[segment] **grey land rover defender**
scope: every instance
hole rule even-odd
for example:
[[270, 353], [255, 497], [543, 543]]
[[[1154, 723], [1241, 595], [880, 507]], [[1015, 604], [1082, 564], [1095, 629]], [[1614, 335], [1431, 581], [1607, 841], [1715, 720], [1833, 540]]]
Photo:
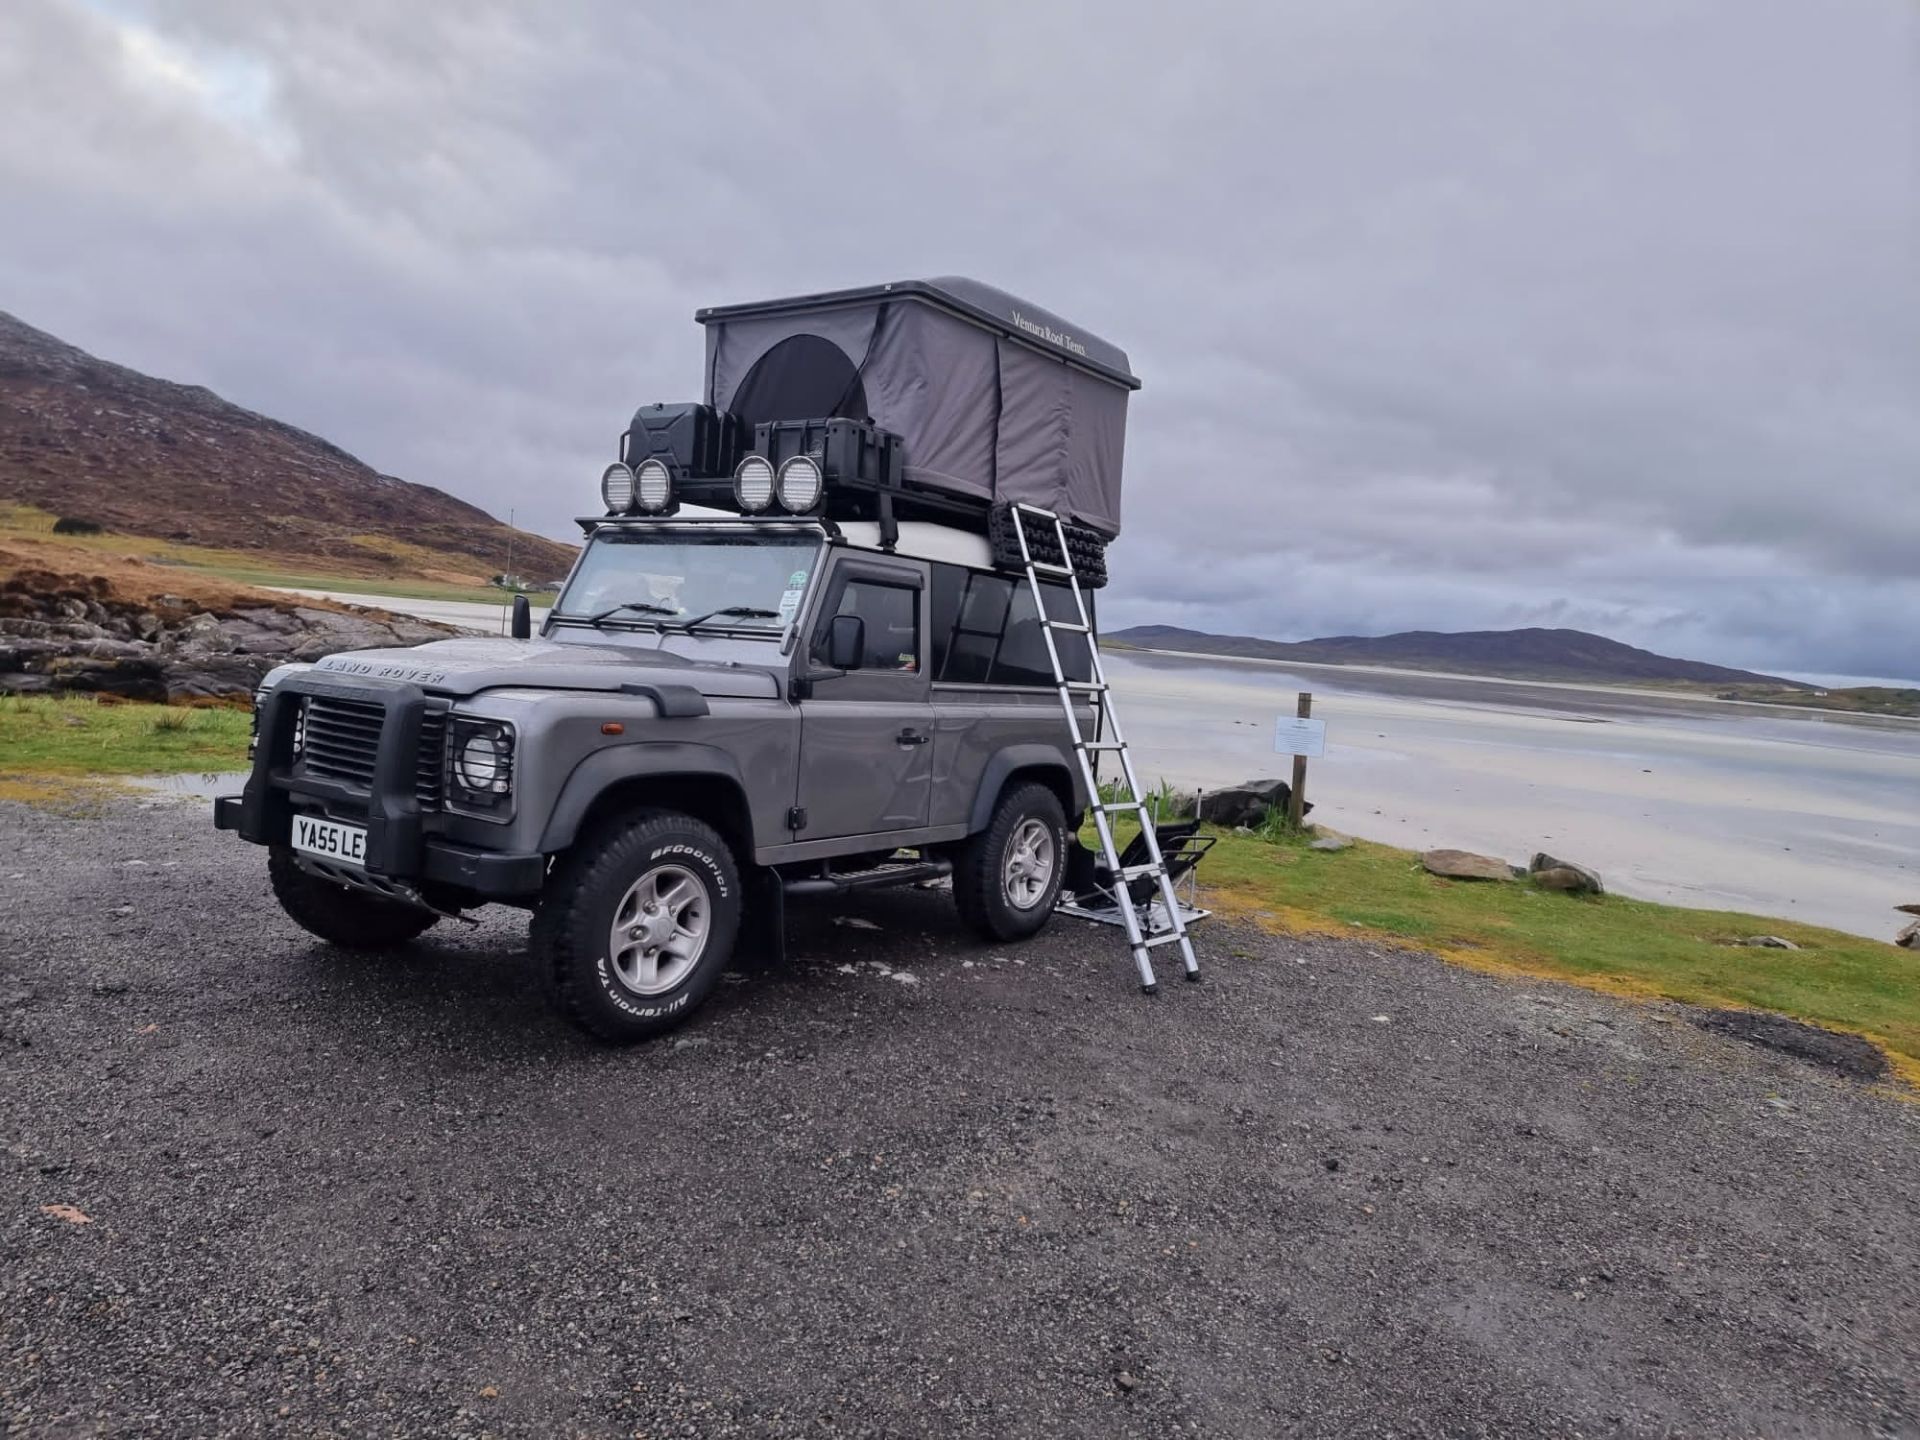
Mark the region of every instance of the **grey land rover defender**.
[[1063, 518], [1051, 565], [1090, 586], [1104, 579], [1104, 545], [1116, 534], [1125, 400], [1136, 385], [1123, 352], [1047, 313], [972, 281], [943, 278], [705, 311], [708, 397], [700, 404], [643, 406], [601, 482], [604, 513], [581, 519], [585, 548], [536, 636], [520, 599], [511, 635], [348, 653], [272, 671], [257, 696], [252, 771], [242, 794], [216, 801], [216, 824], [266, 848], [273, 891], [296, 923], [337, 946], [376, 950], [405, 944], [441, 919], [490, 902], [531, 909], [533, 953], [563, 1011], [587, 1030], [614, 1041], [646, 1038], [681, 1022], [708, 997], [740, 943], [778, 950], [786, 899], [950, 877], [959, 918], [996, 941], [1021, 940], [1045, 926], [1059, 898], [1088, 796], [1061, 705], [1062, 684], [1087, 679], [1041, 632], [1040, 603], [1057, 619], [1076, 613], [1067, 580], [1030, 585], [1006, 517], [1013, 502], [1044, 506]]

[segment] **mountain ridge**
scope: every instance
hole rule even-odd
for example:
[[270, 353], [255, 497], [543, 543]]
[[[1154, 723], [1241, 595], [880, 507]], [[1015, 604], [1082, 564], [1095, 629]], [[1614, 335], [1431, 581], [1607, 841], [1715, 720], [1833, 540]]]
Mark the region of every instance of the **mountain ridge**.
[[508, 527], [482, 509], [429, 485], [382, 474], [323, 437], [227, 401], [206, 387], [166, 380], [108, 361], [0, 310], [0, 499], [98, 524], [110, 531], [204, 547], [343, 560], [354, 566], [393, 570], [423, 563], [417, 551], [430, 552], [479, 576], [513, 569], [536, 580], [562, 576], [572, 562], [573, 547]]
[[1290, 661], [1303, 664], [1368, 665], [1497, 676], [1501, 678], [1619, 683], [1686, 683], [1716, 685], [1762, 685], [1808, 691], [1815, 687], [1786, 678], [1661, 655], [1585, 631], [1536, 627], [1491, 631], [1404, 631], [1382, 636], [1343, 635], [1293, 642], [1195, 631], [1175, 626], [1145, 625], [1109, 633], [1103, 638], [1139, 649], [1185, 651], [1226, 657]]

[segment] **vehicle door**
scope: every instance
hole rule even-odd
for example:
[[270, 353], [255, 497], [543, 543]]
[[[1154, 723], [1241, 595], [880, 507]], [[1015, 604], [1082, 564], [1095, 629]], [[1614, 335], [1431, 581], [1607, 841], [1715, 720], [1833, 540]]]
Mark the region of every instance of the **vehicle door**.
[[[806, 827], [794, 838], [805, 841], [920, 829], [927, 824], [932, 768], [932, 719], [926, 657], [926, 565], [871, 555], [843, 555], [828, 576], [808, 634], [809, 660], [815, 680], [801, 704], [802, 728], [797, 803], [806, 812]], [[829, 671], [828, 633], [834, 616], [857, 616], [864, 624], [864, 645], [856, 669]]]

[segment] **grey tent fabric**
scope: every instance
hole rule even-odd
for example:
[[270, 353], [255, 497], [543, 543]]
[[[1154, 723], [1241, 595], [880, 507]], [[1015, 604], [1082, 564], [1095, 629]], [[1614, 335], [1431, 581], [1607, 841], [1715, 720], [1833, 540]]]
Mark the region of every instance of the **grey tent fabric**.
[[874, 421], [906, 439], [905, 474], [911, 481], [982, 498], [993, 498], [995, 426], [998, 414], [996, 337], [922, 305], [906, 304], [890, 307], [865, 378]]
[[799, 334], [815, 334], [835, 344], [857, 368], [866, 356], [878, 317], [872, 306], [811, 314], [804, 325], [797, 325], [788, 317], [751, 318], [707, 327], [708, 402], [719, 408], [730, 409], [737, 391], [754, 365], [781, 341]]
[[764, 396], [770, 387], [754, 379], [755, 368], [785, 340], [816, 335], [842, 352], [857, 372], [857, 388], [872, 422], [902, 437], [907, 482], [958, 496], [1038, 504], [1111, 536], [1119, 534], [1126, 398], [1137, 385], [1122, 351], [1050, 314], [976, 282], [953, 278], [700, 311], [708, 341], [708, 404], [730, 410], [743, 392]]

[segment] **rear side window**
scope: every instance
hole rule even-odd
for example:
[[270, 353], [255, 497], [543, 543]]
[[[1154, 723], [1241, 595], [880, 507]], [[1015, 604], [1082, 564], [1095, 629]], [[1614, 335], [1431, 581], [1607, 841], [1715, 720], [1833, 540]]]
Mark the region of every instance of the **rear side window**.
[[[919, 639], [917, 619], [917, 590], [907, 587], [856, 579], [847, 582], [834, 614], [859, 616], [864, 622], [865, 646], [862, 668], [872, 671], [916, 672], [919, 667]], [[815, 645], [815, 658], [825, 660], [826, 634], [824, 625]]]
[[[1031, 590], [1023, 579], [969, 571], [957, 566], [937, 564], [933, 567], [934, 678], [945, 682], [1050, 687], [1054, 682]], [[1054, 638], [1068, 678], [1087, 680], [1092, 672], [1085, 636], [1057, 632]], [[1069, 587], [1043, 584], [1049, 616], [1057, 620], [1078, 619]]]

